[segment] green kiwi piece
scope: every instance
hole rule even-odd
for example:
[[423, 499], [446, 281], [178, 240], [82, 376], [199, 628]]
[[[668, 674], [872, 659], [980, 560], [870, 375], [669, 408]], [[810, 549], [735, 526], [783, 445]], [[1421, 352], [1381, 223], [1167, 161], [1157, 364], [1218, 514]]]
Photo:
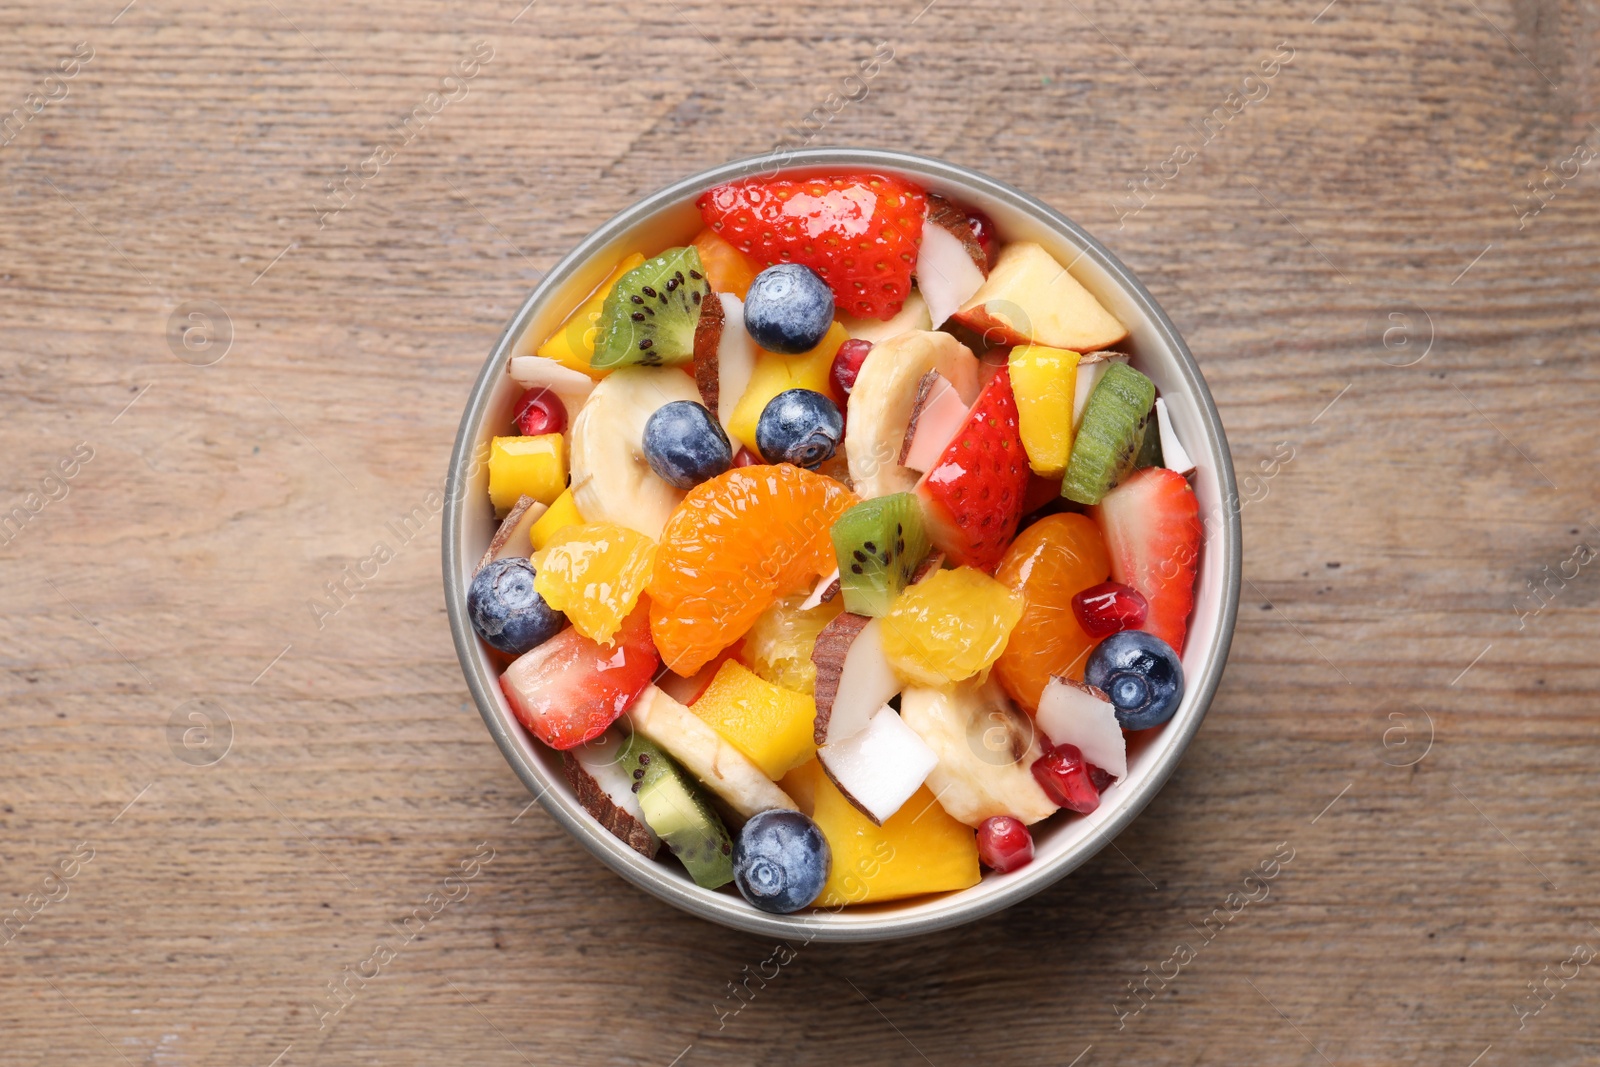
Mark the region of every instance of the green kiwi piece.
[[830, 531], [839, 566], [841, 591], [846, 612], [879, 618], [887, 614], [896, 596], [907, 586], [930, 549], [918, 501], [913, 493], [903, 492], [866, 500], [848, 509], [835, 521]]
[[1155, 397], [1154, 383], [1142, 373], [1122, 363], [1113, 363], [1108, 367], [1091, 393], [1078, 428], [1062, 485], [1062, 497], [1082, 504], [1094, 505], [1125, 476], [1133, 470], [1143, 444]]
[[1134, 464], [1135, 469], [1164, 466], [1164, 456], [1162, 450], [1158, 422], [1156, 418], [1147, 416], [1144, 422], [1143, 439]]
[[694, 779], [657, 746], [635, 733], [628, 737], [618, 761], [631, 778], [646, 822], [680, 861], [698, 886], [715, 889], [733, 880], [732, 840], [725, 825], [704, 797]]
[[606, 297], [598, 323], [592, 366], [598, 369], [634, 364], [651, 366], [687, 364], [693, 357], [696, 331], [705, 302], [712, 292], [697, 250], [692, 246], [670, 249], [622, 276]]

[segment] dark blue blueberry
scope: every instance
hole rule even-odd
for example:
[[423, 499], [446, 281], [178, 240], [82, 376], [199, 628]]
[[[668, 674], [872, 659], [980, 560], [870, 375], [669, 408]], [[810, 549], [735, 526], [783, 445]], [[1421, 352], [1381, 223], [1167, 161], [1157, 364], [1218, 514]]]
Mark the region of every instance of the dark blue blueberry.
[[800, 264], [782, 263], [763, 270], [752, 282], [744, 302], [744, 322], [747, 331], [762, 349], [785, 354], [798, 354], [810, 351], [819, 345], [834, 321], [834, 297], [829, 287], [816, 272]]
[[1084, 681], [1108, 693], [1120, 725], [1125, 729], [1140, 730], [1158, 726], [1168, 721], [1179, 706], [1185, 689], [1180, 658], [1164, 640], [1144, 631], [1126, 630], [1107, 637], [1089, 654]]
[[733, 856], [735, 884], [746, 900], [761, 910], [780, 914], [791, 913], [807, 906], [820, 894], [830, 870], [832, 851], [817, 825], [801, 812], [783, 809], [774, 809], [758, 813], [745, 824], [736, 842]]
[[720, 424], [703, 405], [690, 401], [674, 401], [656, 410], [647, 421], [643, 436], [643, 445], [647, 462], [659, 477], [677, 488], [689, 489], [728, 470], [732, 464], [733, 455], [729, 440]]
[[782, 392], [769, 401], [759, 419], [756, 432], [757, 444], [763, 458], [773, 464], [785, 462], [812, 470], [833, 456], [843, 436], [844, 420], [838, 408], [830, 398], [815, 391], [797, 388]]
[[475, 631], [488, 645], [514, 656], [519, 656], [555, 636], [567, 624], [564, 614], [551, 608], [535, 589], [535, 570], [527, 558], [509, 557], [491, 561], [476, 574], [469, 589], [467, 600], [469, 616]]

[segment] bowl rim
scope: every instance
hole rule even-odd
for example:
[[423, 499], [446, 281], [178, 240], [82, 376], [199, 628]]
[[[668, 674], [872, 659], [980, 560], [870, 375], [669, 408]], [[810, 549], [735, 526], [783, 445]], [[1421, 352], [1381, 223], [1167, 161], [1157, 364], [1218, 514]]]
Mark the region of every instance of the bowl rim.
[[[1241, 527], [1234, 469], [1221, 417], [1192, 353], [1158, 302], [1122, 262], [1075, 222], [1036, 198], [980, 172], [939, 159], [894, 150], [844, 147], [818, 147], [766, 153], [732, 161], [684, 177], [628, 206], [589, 233], [546, 273], [513, 315], [477, 377], [462, 416], [450, 460], [441, 530], [444, 588], [451, 633], [468, 687], [489, 731], [506, 760], [544, 809], [595, 856], [633, 885], [691, 914], [748, 933], [838, 942], [885, 940], [931, 933], [991, 915], [1044, 889], [1088, 861], [1123, 831], [1165, 785], [1204, 720], [1224, 669], [1235, 628], [1242, 573]], [[1177, 360], [1179, 372], [1196, 399], [1206, 438], [1203, 444], [1216, 471], [1223, 505], [1217, 531], [1206, 529], [1205, 552], [1222, 552], [1221, 615], [1214, 643], [1188, 690], [1196, 696], [1192, 714], [1163, 728], [1176, 731], [1153, 766], [1119, 799], [1117, 810], [1068, 851], [1048, 862], [1018, 871], [1007, 884], [983, 896], [961, 902], [949, 893], [892, 913], [845, 912], [849, 921], [832, 922], [818, 910], [778, 916], [756, 910], [739, 898], [697, 887], [626, 847], [560, 791], [539, 766], [526, 759], [498, 710], [498, 680], [483, 669], [466, 609], [461, 532], [467, 476], [477, 432], [513, 348], [540, 303], [619, 234], [682, 201], [685, 196], [728, 181], [786, 171], [835, 167], [879, 169], [976, 191], [1006, 203], [1074, 241], [1144, 313]]]

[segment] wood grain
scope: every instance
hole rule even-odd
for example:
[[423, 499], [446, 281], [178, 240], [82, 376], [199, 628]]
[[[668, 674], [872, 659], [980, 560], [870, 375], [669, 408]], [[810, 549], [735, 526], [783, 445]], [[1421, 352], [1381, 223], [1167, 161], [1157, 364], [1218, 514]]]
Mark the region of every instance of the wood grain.
[[[1595, 547], [1600, 239], [1597, 163], [1552, 180], [1539, 214], [1524, 218], [1529, 190], [1585, 143], [1596, 148], [1596, 10], [1575, 0], [1444, 0], [1432, 3], [935, 0], [882, 5], [482, 0], [412, 4], [74, 0], [0, 8], [0, 116], [65, 86], [1, 148], [0, 514], [28, 511], [0, 548], [0, 911], [38, 912], [0, 938], [0, 1064], [1058, 1064], [1573, 1064], [1594, 1062], [1600, 971], [1589, 965], [1537, 1002], [1527, 988], [1600, 939], [1596, 855], [1600, 571], [1586, 566], [1531, 614], [1529, 592], [1583, 544]], [[1293, 450], [1244, 508], [1246, 597], [1224, 685], [1182, 769], [1116, 847], [1022, 906], [951, 933], [883, 947], [804, 946], [745, 1003], [729, 994], [775, 947], [680, 915], [608, 874], [528, 801], [471, 708], [447, 634], [433, 505], [468, 384], [514, 306], [566, 247], [632, 199], [687, 172], [772, 145], [884, 41], [894, 58], [815, 138], [944, 155], [1027, 188], [1089, 227], [1142, 277], [1190, 341], [1222, 410], [1240, 477]], [[1199, 928], [1283, 841], [1295, 858], [1209, 942]], [[482, 41], [494, 54], [412, 138], [393, 132]], [[321, 625], [309, 604], [383, 541], [395, 554]], [[1162, 968], [1180, 942], [1199, 945], [1179, 976], [1118, 1029], [1130, 983]], [[213, 346], [181, 362], [167, 337], [201, 301], [215, 302]], [[383, 144], [393, 155], [330, 216], [328, 192]], [[1180, 145], [1194, 155], [1128, 210], [1129, 184], [1159, 173]], [[1203, 122], [1237, 92], [1258, 95], [1206, 141]], [[46, 82], [80, 41], [94, 51], [69, 82]], [[1294, 55], [1268, 83], [1243, 81], [1280, 46]]]

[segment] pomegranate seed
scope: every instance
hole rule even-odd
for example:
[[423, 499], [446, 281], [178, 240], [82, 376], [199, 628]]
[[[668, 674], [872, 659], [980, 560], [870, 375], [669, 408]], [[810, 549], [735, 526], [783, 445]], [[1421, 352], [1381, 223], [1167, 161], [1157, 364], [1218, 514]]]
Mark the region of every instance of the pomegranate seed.
[[1078, 748], [1072, 745], [1060, 745], [1050, 749], [1032, 765], [1032, 772], [1047, 795], [1063, 808], [1086, 815], [1096, 810], [1099, 804], [1099, 794], [1090, 776], [1089, 767]]
[[980, 859], [985, 865], [998, 872], [1005, 873], [1025, 866], [1033, 860], [1034, 848], [1030, 832], [1022, 822], [1011, 816], [996, 816], [988, 819], [982, 824], [977, 833], [977, 844]]
[[765, 461], [745, 447], [741, 447], [734, 457], [732, 467], [737, 468], [756, 465], [760, 465]]
[[992, 268], [994, 260], [996, 238], [994, 224], [984, 213], [968, 208], [968, 225]]
[[842, 343], [836, 353], [830, 369], [830, 382], [843, 395], [849, 397], [862, 363], [873, 347], [871, 342], [859, 339], [849, 339]]
[[554, 393], [543, 387], [536, 387], [526, 390], [515, 406], [514, 421], [523, 436], [535, 436], [562, 432], [567, 424], [567, 414], [564, 404]]
[[1116, 780], [1111, 773], [1091, 764], [1087, 765], [1090, 780], [1097, 792], [1101, 794]]
[[1148, 612], [1148, 601], [1134, 588], [1115, 582], [1105, 582], [1078, 593], [1072, 599], [1072, 607], [1076, 620], [1085, 633], [1094, 638], [1102, 638], [1124, 630], [1137, 630], [1143, 626]]

